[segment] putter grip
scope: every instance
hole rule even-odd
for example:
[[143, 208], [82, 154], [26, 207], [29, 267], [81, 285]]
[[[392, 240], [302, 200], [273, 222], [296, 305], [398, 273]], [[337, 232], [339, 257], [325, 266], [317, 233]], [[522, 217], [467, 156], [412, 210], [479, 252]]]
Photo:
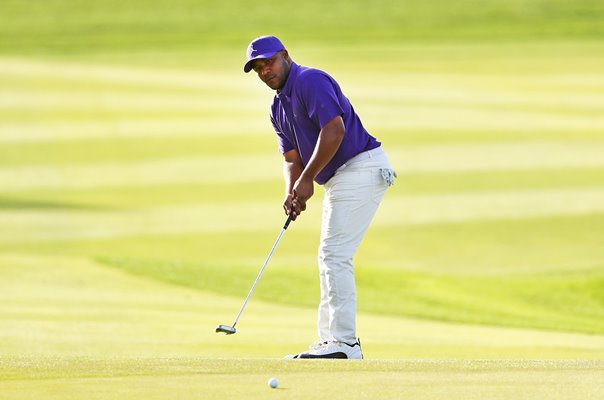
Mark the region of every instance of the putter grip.
[[285, 222], [284, 226], [283, 227], [284, 231], [285, 230], [287, 229], [289, 225], [292, 220], [292, 215], [290, 214]]

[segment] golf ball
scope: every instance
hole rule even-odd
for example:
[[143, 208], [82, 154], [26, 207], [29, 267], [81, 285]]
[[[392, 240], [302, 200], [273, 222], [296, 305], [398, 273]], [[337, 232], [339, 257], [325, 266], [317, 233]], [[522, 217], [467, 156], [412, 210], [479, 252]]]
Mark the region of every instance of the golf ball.
[[279, 382], [278, 379], [274, 378], [270, 378], [267, 383], [269, 387], [273, 388], [273, 389], [278, 387]]

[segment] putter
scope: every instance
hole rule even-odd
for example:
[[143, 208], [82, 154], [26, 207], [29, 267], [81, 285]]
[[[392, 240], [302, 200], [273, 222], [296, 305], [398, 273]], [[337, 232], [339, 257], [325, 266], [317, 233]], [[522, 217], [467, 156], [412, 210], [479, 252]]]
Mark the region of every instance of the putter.
[[292, 219], [292, 215], [289, 215], [277, 239], [269, 253], [265, 261], [263, 266], [257, 276], [237, 316], [236, 317], [232, 326], [224, 325], [219, 325], [215, 328], [217, 333], [224, 333], [227, 335], [236, 334], [236, 329], [235, 327], [239, 320], [250, 298], [267, 266], [269, 261], [282, 237], [285, 231], [288, 227]]

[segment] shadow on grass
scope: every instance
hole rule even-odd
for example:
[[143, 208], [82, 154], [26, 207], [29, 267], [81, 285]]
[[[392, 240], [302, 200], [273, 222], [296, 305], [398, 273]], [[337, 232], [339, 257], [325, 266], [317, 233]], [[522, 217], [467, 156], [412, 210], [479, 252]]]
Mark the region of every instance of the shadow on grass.
[[77, 204], [65, 202], [48, 201], [48, 200], [27, 199], [0, 197], [0, 210], [46, 210], [50, 211], [55, 210], [88, 210], [92, 211], [106, 209], [102, 207], [85, 204]]

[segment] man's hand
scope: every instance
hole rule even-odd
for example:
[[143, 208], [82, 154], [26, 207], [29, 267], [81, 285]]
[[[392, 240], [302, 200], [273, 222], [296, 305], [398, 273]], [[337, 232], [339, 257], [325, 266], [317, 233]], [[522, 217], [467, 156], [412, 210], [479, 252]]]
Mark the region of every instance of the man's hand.
[[292, 205], [296, 215], [300, 215], [302, 211], [306, 211], [306, 202], [313, 196], [314, 192], [314, 184], [313, 180], [304, 179], [304, 174], [295, 182], [293, 189], [293, 194]]
[[288, 194], [285, 199], [283, 205], [286, 215], [291, 215], [294, 221], [302, 212], [306, 210], [306, 203], [309, 198], [314, 194], [314, 185], [311, 180], [310, 184], [304, 183], [303, 185], [299, 179], [294, 186], [293, 193]]
[[283, 203], [283, 209], [285, 210], [285, 214], [289, 216], [290, 215], [292, 216], [292, 220], [294, 220], [297, 218], [297, 214], [296, 214], [294, 209], [293, 202], [294, 197], [293, 193], [289, 193], [286, 197]]

